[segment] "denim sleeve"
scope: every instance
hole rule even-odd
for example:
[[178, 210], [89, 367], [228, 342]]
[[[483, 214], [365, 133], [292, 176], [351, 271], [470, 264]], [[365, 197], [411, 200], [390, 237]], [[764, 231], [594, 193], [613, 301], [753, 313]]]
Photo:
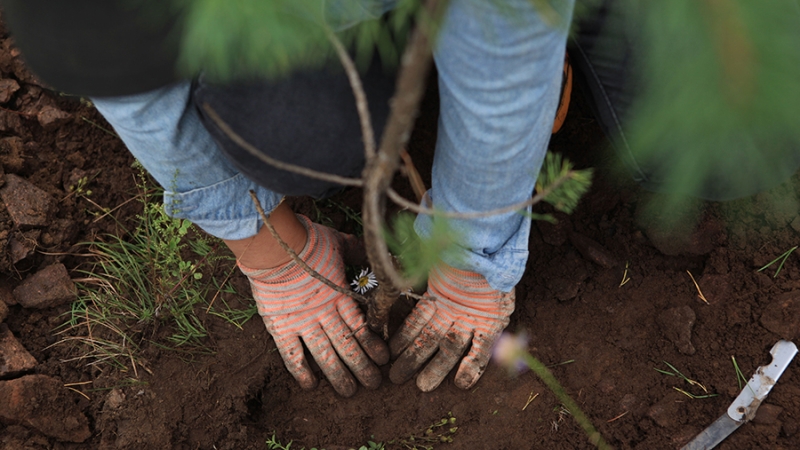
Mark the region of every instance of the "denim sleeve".
[[224, 156], [200, 120], [197, 112], [190, 101], [191, 83], [186, 81], [148, 92], [129, 96], [92, 98], [95, 106], [112, 126], [134, 156], [163, 188], [165, 209], [170, 216], [188, 219], [213, 236], [231, 240], [247, 238], [256, 234], [262, 224], [248, 191], [255, 191], [265, 211], [272, 211], [278, 204], [283, 196], [260, 186], [243, 176]]

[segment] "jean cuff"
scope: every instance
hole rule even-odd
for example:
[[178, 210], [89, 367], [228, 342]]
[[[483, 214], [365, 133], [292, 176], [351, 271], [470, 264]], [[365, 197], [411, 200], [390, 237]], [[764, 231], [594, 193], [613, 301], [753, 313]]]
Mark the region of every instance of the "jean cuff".
[[237, 174], [231, 178], [212, 185], [180, 193], [171, 191], [164, 191], [164, 206], [168, 216], [189, 220], [211, 235], [221, 239], [230, 240], [244, 239], [256, 235], [263, 223], [248, 191], [253, 190], [267, 215], [282, 201], [283, 196], [258, 185], [241, 174]]
[[[475, 272], [485, 277], [487, 281], [492, 288], [502, 292], [510, 292], [520, 281], [524, 273], [529, 255], [528, 244], [532, 219], [525, 214], [514, 232], [508, 238], [499, 250], [490, 253], [481, 248], [467, 248], [461, 245], [456, 252], [445, 252], [442, 256], [442, 260], [447, 264], [458, 269]], [[417, 217], [414, 226], [415, 230], [420, 237], [424, 239], [430, 236], [433, 223], [431, 215], [421, 214]], [[467, 241], [483, 240], [480, 236], [484, 236], [487, 230], [481, 226], [471, 230], [469, 226], [464, 226], [463, 220], [458, 231]]]

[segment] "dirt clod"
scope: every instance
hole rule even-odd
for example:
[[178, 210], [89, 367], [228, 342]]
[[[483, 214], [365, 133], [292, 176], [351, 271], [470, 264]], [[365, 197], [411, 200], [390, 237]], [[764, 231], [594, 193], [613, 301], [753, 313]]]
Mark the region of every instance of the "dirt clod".
[[83, 442], [91, 436], [87, 419], [74, 403], [69, 393], [60, 381], [44, 375], [28, 375], [17, 379], [6, 381], [0, 381], [0, 421], [9, 424], [19, 424], [33, 428], [46, 435], [62, 441], [75, 442]]
[[762, 404], [758, 409], [755, 416], [753, 420], [754, 423], [765, 425], [771, 425], [777, 423], [779, 415], [783, 412], [783, 408], [779, 406], [771, 404]]
[[5, 78], [0, 80], [0, 103], [4, 103], [8, 102], [11, 98], [20, 88], [19, 83], [13, 79]]
[[46, 267], [23, 281], [13, 292], [16, 299], [23, 307], [41, 309], [48, 308], [74, 301], [77, 295], [76, 288], [63, 264], [55, 264]]
[[570, 234], [570, 241], [581, 254], [586, 259], [605, 268], [613, 268], [620, 264], [611, 254], [610, 252], [597, 242], [581, 234], [574, 232]]
[[670, 392], [660, 401], [648, 409], [647, 416], [653, 420], [658, 426], [665, 428], [673, 428], [680, 417], [680, 412], [682, 401], [681, 394]]
[[0, 322], [1, 324], [5, 320], [8, 315], [9, 310], [7, 304], [1, 300], [0, 301]]
[[18, 231], [12, 234], [9, 240], [9, 254], [12, 264], [15, 264], [31, 255], [37, 247], [41, 233], [41, 230], [27, 230], [29, 231], [22, 232]]
[[55, 208], [55, 202], [48, 194], [23, 178], [13, 174], [7, 174], [5, 178], [6, 182], [0, 190], [0, 195], [16, 227], [20, 228], [43, 227], [47, 225]]
[[792, 340], [800, 334], [800, 291], [795, 291], [784, 294], [765, 307], [760, 322], [768, 330], [787, 340]]
[[691, 342], [692, 333], [692, 329], [696, 319], [694, 311], [688, 305], [667, 309], [658, 315], [657, 320], [661, 331], [665, 337], [673, 343], [680, 352], [686, 355], [692, 355], [697, 351]]
[[47, 129], [53, 129], [68, 122], [72, 118], [69, 114], [53, 106], [43, 106], [36, 116], [41, 126]]
[[14, 376], [32, 369], [36, 366], [37, 362], [33, 356], [20, 344], [5, 324], [0, 323], [0, 378]]

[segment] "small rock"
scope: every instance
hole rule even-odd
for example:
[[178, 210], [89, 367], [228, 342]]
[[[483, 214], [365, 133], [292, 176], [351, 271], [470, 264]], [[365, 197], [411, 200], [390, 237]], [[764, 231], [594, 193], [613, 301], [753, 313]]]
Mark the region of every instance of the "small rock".
[[793, 291], [782, 295], [765, 307], [760, 320], [763, 327], [772, 332], [787, 340], [792, 340], [800, 334], [800, 291]]
[[69, 114], [53, 106], [43, 106], [37, 115], [37, 118], [41, 126], [46, 129], [53, 129], [68, 122], [71, 117]]
[[757, 410], [752, 422], [759, 424], [767, 425], [771, 425], [777, 423], [779, 415], [783, 412], [783, 408], [779, 406], [770, 404], [762, 404]]
[[18, 304], [9, 286], [3, 283], [0, 283], [0, 302], [2, 302], [9, 306], [13, 306]]
[[34, 428], [45, 435], [59, 440], [79, 443], [83, 442], [91, 436], [87, 419], [78, 408], [61, 382], [53, 378], [43, 375], [28, 375], [23, 377], [7, 381], [0, 381], [0, 421], [9, 424], [19, 424]]
[[76, 288], [63, 264], [55, 264], [42, 269], [25, 279], [13, 292], [15, 299], [25, 308], [45, 309], [67, 303], [75, 300], [77, 296]]
[[33, 254], [38, 245], [41, 230], [30, 230], [23, 232], [16, 232], [12, 234], [8, 244], [9, 246], [11, 263], [15, 264]]
[[0, 194], [15, 225], [19, 228], [42, 227], [48, 225], [55, 207], [55, 202], [47, 193], [17, 175], [7, 174], [5, 178], [6, 183], [0, 190]]
[[603, 394], [608, 394], [615, 390], [616, 386], [614, 381], [609, 378], [603, 378], [599, 383], [598, 381], [597, 387]]
[[544, 220], [538, 220], [534, 221], [541, 235], [544, 242], [555, 247], [559, 247], [567, 241], [571, 226], [569, 221], [566, 216], [561, 216], [557, 214], [553, 215], [557, 217], [557, 223], [551, 223]]
[[628, 393], [623, 396], [619, 403], [620, 407], [625, 411], [629, 411], [633, 408], [637, 401], [637, 397], [632, 393]]
[[[22, 170], [25, 162], [22, 156], [24, 153], [24, 143], [22, 139], [16, 136], [0, 139], [0, 163], [2, 163], [3, 169], [6, 172], [16, 173]], [[4, 182], [0, 182], [1, 187]]]
[[20, 85], [16, 80], [12, 79], [0, 79], [0, 103], [5, 103], [9, 101], [15, 92], [16, 93], [20, 89]]
[[118, 409], [125, 399], [125, 394], [119, 389], [114, 387], [109, 393], [106, 398], [104, 405], [104, 410], [113, 410]]
[[677, 396], [681, 395], [676, 393], [670, 393], [658, 403], [650, 407], [647, 412], [647, 416], [653, 420], [658, 426], [665, 428], [673, 428], [680, 416], [680, 408], [683, 403], [677, 400], [682, 400]]
[[5, 302], [1, 301], [0, 302], [0, 323], [1, 323], [7, 318], [8, 314], [8, 307]]
[[14, 376], [33, 369], [38, 364], [35, 359], [17, 340], [5, 324], [0, 324], [0, 377]]
[[691, 342], [692, 329], [696, 319], [694, 311], [688, 306], [681, 306], [666, 310], [659, 314], [657, 318], [657, 322], [661, 331], [667, 339], [671, 341], [682, 354], [693, 355], [696, 351]]
[[574, 232], [570, 234], [570, 241], [575, 248], [588, 260], [605, 268], [612, 268], [620, 264], [605, 248], [595, 241], [578, 233]]

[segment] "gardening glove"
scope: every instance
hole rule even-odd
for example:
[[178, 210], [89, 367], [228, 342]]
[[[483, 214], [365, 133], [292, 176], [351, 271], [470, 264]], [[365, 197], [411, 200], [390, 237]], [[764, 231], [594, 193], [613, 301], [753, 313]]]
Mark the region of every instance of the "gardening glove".
[[[302, 341], [336, 391], [344, 397], [352, 396], [358, 388], [352, 374], [367, 388], [376, 389], [381, 381], [381, 374], [375, 363], [384, 365], [389, 359], [388, 348], [383, 340], [367, 329], [363, 313], [353, 299], [334, 290], [311, 276], [293, 260], [279, 267], [259, 270], [238, 266], [249, 279], [258, 310], [281, 355], [288, 370], [305, 390], [314, 388], [318, 382], [305, 357]], [[299, 257], [320, 274], [342, 287], [347, 287], [341, 253], [342, 247], [351, 247], [356, 237], [342, 234], [330, 228], [313, 223], [305, 217], [297, 216], [307, 229], [308, 240]]]
[[420, 300], [400, 329], [390, 340], [389, 346], [393, 357], [401, 354], [390, 369], [390, 379], [397, 384], [406, 383], [433, 354], [437, 353], [417, 377], [416, 382], [419, 389], [425, 392], [431, 391], [439, 385], [469, 347], [469, 351], [460, 364], [455, 376], [455, 383], [459, 388], [468, 389], [476, 383], [485, 370], [490, 358], [493, 343], [509, 322], [509, 318], [514, 310], [515, 298], [514, 291], [505, 293], [492, 289], [484, 277], [476, 273], [457, 269], [444, 265], [433, 268], [428, 281], [428, 290], [425, 296], [434, 298]]

